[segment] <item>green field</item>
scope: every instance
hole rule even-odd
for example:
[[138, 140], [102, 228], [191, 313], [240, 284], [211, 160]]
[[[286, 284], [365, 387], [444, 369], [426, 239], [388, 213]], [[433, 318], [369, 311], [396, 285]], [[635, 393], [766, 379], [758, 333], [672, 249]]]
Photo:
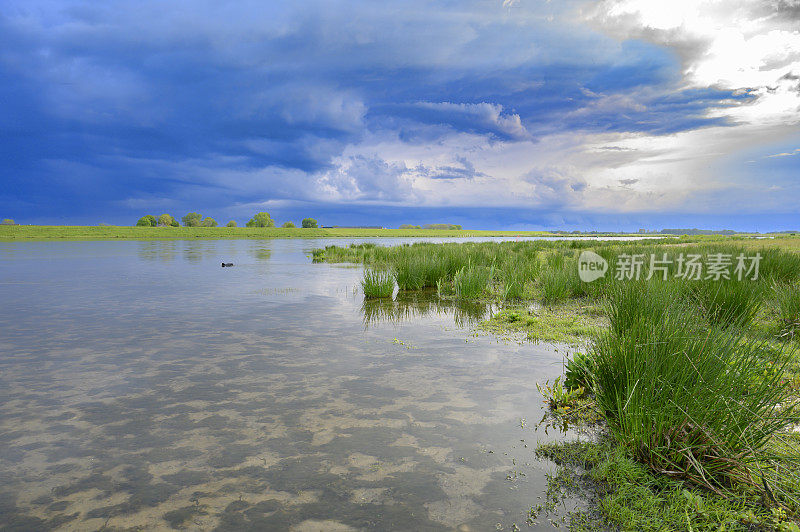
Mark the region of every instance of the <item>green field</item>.
[[476, 237], [501, 236], [505, 237], [522, 236], [555, 236], [549, 232], [526, 231], [453, 230], [332, 228], [328, 229], [223, 227], [147, 227], [125, 226], [0, 226], [0, 240], [61, 240], [154, 239], [247, 239], [282, 238], [407, 237]]

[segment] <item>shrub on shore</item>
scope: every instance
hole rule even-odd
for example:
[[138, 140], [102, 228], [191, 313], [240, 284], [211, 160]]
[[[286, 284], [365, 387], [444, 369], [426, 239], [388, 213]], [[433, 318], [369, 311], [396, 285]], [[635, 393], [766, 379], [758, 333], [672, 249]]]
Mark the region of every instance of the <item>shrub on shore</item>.
[[143, 227], [154, 227], [158, 225], [158, 222], [155, 216], [151, 215], [146, 215], [137, 220], [136, 226]]

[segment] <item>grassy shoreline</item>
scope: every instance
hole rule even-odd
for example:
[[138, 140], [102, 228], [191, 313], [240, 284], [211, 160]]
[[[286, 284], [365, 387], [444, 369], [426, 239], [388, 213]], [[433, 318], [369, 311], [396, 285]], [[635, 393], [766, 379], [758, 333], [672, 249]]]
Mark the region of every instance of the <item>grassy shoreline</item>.
[[[314, 250], [315, 261], [360, 263], [365, 266], [364, 301], [392, 303], [391, 289], [367, 291], [393, 279], [402, 295], [429, 293], [438, 300], [496, 305], [500, 310], [478, 327], [496, 335], [585, 346], [567, 360], [566, 373], [553, 383], [539, 383], [554, 426], [596, 423], [600, 441], [556, 443], [541, 449], [542, 456], [566, 464], [547, 493], [565, 492], [582, 483], [603, 487], [585, 494], [596, 503], [597, 519], [575, 515], [570, 528], [597, 530], [610, 526], [628, 530], [800, 530], [800, 268], [799, 239], [748, 240], [744, 238], [688, 237], [676, 240], [632, 241], [549, 241], [425, 244], [384, 247], [370, 243]], [[642, 267], [642, 281], [617, 281], [610, 275], [586, 284], [578, 278], [578, 254], [591, 249], [613, 265], [632, 255], [670, 258], [668, 267], [649, 280], [647, 263]], [[692, 280], [679, 277], [679, 256], [720, 257], [754, 256], [757, 252], [761, 260], [758, 278], [720, 280], [705, 276]], [[532, 523], [542, 509], [531, 508]], [[572, 475], [578, 482], [558, 484]]]
[[450, 237], [454, 238], [475, 237], [500, 237], [565, 236], [541, 231], [465, 230], [386, 229], [332, 228], [307, 229], [303, 228], [197, 227], [147, 227], [125, 226], [20, 226], [0, 226], [0, 241], [17, 240], [95, 240], [118, 239], [222, 239], [315, 238], [336, 238], [355, 237], [359, 238], [398, 237]]

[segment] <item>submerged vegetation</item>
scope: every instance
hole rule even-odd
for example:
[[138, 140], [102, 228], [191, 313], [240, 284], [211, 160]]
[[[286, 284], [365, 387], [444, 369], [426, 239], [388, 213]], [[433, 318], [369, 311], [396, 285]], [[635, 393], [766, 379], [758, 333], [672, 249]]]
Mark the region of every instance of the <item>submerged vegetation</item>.
[[[626, 529], [764, 528], [795, 530], [800, 508], [800, 402], [800, 367], [795, 330], [800, 326], [800, 254], [775, 247], [756, 247], [749, 241], [717, 238], [690, 237], [643, 242], [549, 241], [425, 244], [383, 247], [367, 244], [325, 248], [313, 252], [316, 261], [365, 263], [364, 287], [377, 285], [375, 267], [403, 293], [429, 290], [439, 300], [490, 304], [498, 309], [481, 327], [498, 334], [517, 334], [528, 339], [583, 344], [586, 348], [567, 363], [565, 377], [538, 386], [554, 414], [569, 419], [601, 419], [603, 437], [599, 443], [580, 444], [579, 454], [592, 480], [606, 483], [599, 505], [606, 523]], [[609, 271], [588, 283], [580, 279], [581, 252], [589, 251], [606, 261]], [[542, 451], [556, 456], [572, 444], [556, 444]], [[595, 416], [574, 416], [577, 411], [591, 410]], [[700, 256], [709, 263], [697, 270]]]

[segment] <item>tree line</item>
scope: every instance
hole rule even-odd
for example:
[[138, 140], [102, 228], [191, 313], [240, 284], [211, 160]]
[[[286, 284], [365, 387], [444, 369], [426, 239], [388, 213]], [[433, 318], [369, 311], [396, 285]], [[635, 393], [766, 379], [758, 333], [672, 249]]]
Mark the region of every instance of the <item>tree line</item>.
[[[147, 215], [143, 216], [137, 221], [136, 226], [143, 227], [178, 227], [182, 224], [169, 214], [163, 214], [157, 217], [153, 215]], [[196, 212], [191, 212], [180, 218], [184, 227], [218, 227], [218, 222], [209, 216], [204, 216]], [[263, 228], [276, 227], [275, 222], [268, 212], [258, 212], [246, 224], [247, 227], [258, 227]], [[310, 218], [304, 218], [301, 222], [301, 228], [318, 228], [317, 220]], [[295, 224], [291, 220], [283, 223], [281, 227], [286, 228], [296, 228]], [[225, 227], [237, 227], [237, 222], [234, 220], [230, 220]]]
[[427, 224], [422, 226], [418, 225], [407, 224], [403, 224], [398, 227], [401, 229], [422, 229], [445, 230], [462, 230], [462, 225], [450, 224], [439, 223], [437, 224]]

